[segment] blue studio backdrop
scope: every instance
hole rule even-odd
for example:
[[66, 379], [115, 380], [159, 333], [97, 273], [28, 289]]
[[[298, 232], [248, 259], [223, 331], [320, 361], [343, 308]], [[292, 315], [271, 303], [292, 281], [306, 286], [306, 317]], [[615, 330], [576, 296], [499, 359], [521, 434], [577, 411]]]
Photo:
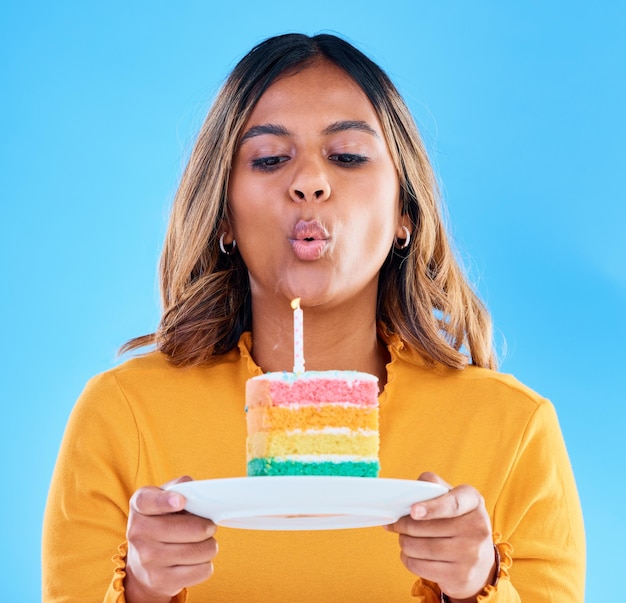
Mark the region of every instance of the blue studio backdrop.
[[624, 473], [626, 469], [623, 344], [626, 339], [626, 202], [624, 190], [626, 6], [623, 2], [530, 2], [389, 0], [383, 3], [318, 1], [285, 7], [241, 0], [235, 5], [196, 0], [119, 2], [5, 0], [0, 18], [1, 72], [0, 116], [1, 274], [3, 436], [0, 443], [5, 487], [2, 567], [10, 568], [3, 599], [28, 603], [40, 600], [40, 544], [43, 509], [55, 458], [70, 410], [88, 378], [118, 362], [115, 350], [131, 337], [153, 331], [160, 315], [155, 273], [169, 206], [190, 147], [214, 94], [235, 62], [254, 44], [271, 35], [292, 31], [340, 33], [387, 69], [411, 107], [440, 178], [454, 239], [472, 279], [493, 314], [502, 368], [552, 400], [556, 406], [580, 490], [588, 539], [587, 602], [600, 603], [626, 560], [620, 542], [626, 540]]

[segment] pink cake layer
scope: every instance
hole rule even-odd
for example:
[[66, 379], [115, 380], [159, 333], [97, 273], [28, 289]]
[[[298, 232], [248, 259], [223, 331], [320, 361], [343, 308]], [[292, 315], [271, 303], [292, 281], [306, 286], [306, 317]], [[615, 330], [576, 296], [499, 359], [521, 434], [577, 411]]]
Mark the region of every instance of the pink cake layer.
[[293, 373], [277, 374], [277, 378], [269, 378], [265, 375], [259, 378], [250, 379], [247, 384], [247, 400], [248, 406], [274, 406], [312, 405], [332, 403], [348, 403], [352, 405], [367, 407], [373, 407], [377, 406], [378, 387], [377, 378], [361, 373], [346, 371], [337, 371], [335, 377], [332, 371], [320, 372], [310, 371], [297, 378]]

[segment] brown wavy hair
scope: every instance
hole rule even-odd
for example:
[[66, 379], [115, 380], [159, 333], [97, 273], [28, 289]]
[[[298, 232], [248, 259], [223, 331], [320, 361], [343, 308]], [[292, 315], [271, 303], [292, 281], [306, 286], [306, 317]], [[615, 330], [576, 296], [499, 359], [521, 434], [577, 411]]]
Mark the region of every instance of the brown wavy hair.
[[302, 69], [317, 60], [329, 61], [346, 72], [366, 94], [379, 117], [400, 181], [402, 211], [412, 220], [413, 236], [407, 249], [392, 248], [380, 272], [377, 308], [378, 323], [384, 332], [398, 334], [405, 343], [431, 361], [459, 369], [470, 363], [494, 369], [496, 365], [489, 314], [474, 292], [454, 254], [444, 227], [437, 183], [421, 138], [408, 108], [385, 72], [355, 47], [335, 35], [323, 34], [310, 37], [302, 34], [286, 34], [267, 39], [253, 48], [236, 66], [218, 94], [201, 129], [174, 200], [160, 264], [160, 278], [163, 312], [157, 332], [133, 339], [122, 346], [122, 352], [153, 344], [178, 366], [206, 363], [234, 348], [243, 332], [251, 329], [251, 301], [247, 269], [239, 254], [223, 255], [219, 248], [219, 229], [227, 217], [227, 193], [232, 163], [242, 130], [261, 95], [279, 76]]

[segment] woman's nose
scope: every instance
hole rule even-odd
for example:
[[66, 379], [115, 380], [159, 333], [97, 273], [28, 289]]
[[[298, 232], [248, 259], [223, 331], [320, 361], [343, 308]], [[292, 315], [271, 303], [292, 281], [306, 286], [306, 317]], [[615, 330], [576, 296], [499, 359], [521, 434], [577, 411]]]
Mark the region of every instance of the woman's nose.
[[330, 196], [331, 190], [329, 181], [323, 167], [313, 160], [300, 167], [295, 174], [290, 186], [290, 195], [293, 201], [322, 202], [327, 200]]

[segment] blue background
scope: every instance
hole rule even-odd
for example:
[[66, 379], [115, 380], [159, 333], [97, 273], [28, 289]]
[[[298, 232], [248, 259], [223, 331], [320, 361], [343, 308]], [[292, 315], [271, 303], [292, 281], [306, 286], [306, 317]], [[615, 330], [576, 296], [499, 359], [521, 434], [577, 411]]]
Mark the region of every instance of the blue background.
[[454, 236], [468, 271], [494, 315], [502, 367], [552, 400], [557, 408], [580, 490], [588, 538], [588, 602], [599, 602], [615, 591], [615, 577], [623, 573], [626, 522], [624, 512], [625, 422], [623, 383], [626, 330], [626, 207], [624, 189], [626, 5], [620, 2], [589, 3], [389, 0], [382, 2], [238, 3], [180, 2], [41, 2], [5, 0], [0, 18], [1, 70], [0, 192], [2, 207], [0, 230], [3, 412], [1, 447], [4, 483], [2, 567], [7, 570], [2, 599], [28, 602], [40, 599], [40, 531], [46, 492], [67, 417], [87, 378], [115, 364], [117, 347], [132, 336], [154, 331], [159, 313], [155, 271], [168, 209], [192, 141], [216, 90], [236, 61], [255, 43], [268, 36], [289, 31], [341, 33], [387, 69], [413, 110], [441, 179]]

